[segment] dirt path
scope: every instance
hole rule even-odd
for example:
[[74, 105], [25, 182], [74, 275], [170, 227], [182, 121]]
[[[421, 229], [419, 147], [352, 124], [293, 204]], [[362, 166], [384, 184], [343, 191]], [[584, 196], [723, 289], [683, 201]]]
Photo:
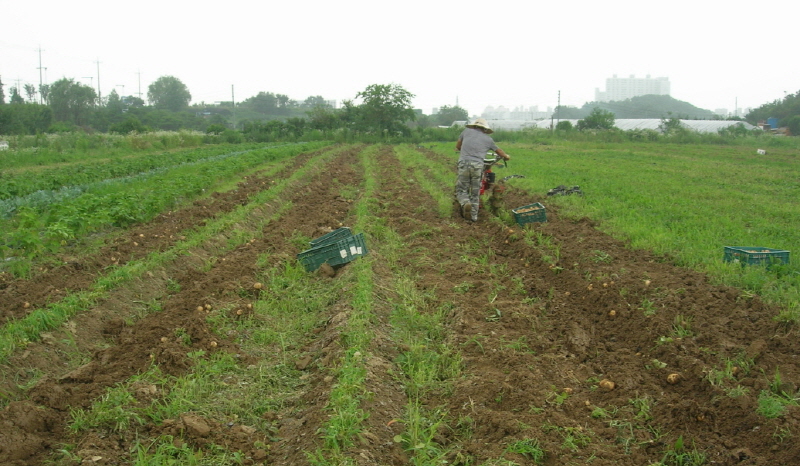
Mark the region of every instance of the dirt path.
[[[797, 392], [793, 382], [800, 379], [796, 333], [773, 322], [778, 311], [735, 289], [715, 285], [701, 274], [671, 265], [667, 259], [631, 249], [596, 230], [592, 221], [563, 219], [547, 199], [510, 189], [504, 201], [509, 208], [540, 201], [548, 206], [548, 222], [527, 227], [542, 235], [525, 241], [519, 227], [503, 227], [483, 212], [478, 223], [467, 223], [454, 212], [448, 219], [436, 216], [433, 199], [415, 184], [413, 172], [403, 167], [388, 147], [377, 153], [379, 187], [375, 198], [382, 219], [405, 240], [400, 265], [418, 275], [417, 287], [432, 297], [432, 308], [451, 307], [446, 330], [448, 343], [464, 355], [463, 375], [448, 390], [428, 395], [426, 406], [447, 411], [449, 424], [438, 431], [437, 442], [450, 450], [449, 464], [478, 464], [503, 458], [521, 464], [534, 464], [530, 457], [508, 449], [515, 442], [535, 439], [546, 454], [543, 464], [642, 465], [657, 462], [682, 437], [688, 448], [705, 453], [709, 465], [787, 465], [800, 463], [800, 447], [792, 440], [800, 415], [795, 405], [773, 420], [757, 414], [759, 392], [769, 390], [779, 369], [787, 393]], [[339, 195], [331, 179], [345, 186], [360, 186], [364, 179], [355, 149], [339, 155], [289, 191], [292, 212], [267, 225], [255, 240], [221, 254], [211, 245], [112, 293], [105, 301], [13, 357], [6, 368], [0, 391], [14, 400], [0, 414], [0, 464], [39, 465], [68, 436], [65, 429], [70, 407], [86, 407], [111, 387], [156, 362], [166, 374], [180, 375], [191, 369], [186, 347], [162, 337], [181, 327], [191, 336], [191, 348], [239, 353], [237, 345], [213, 334], [197, 310], [198, 305], [243, 305], [255, 298], [251, 286], [260, 254], [282, 261], [297, 252], [289, 239], [298, 232], [316, 238], [333, 225], [353, 223], [353, 205]], [[295, 405], [274, 414], [275, 432], [255, 432], [236, 426], [225, 428], [206, 418], [207, 436], [189, 439], [200, 444], [215, 442], [243, 452], [250, 464], [308, 464], [307, 455], [321, 445], [319, 430], [329, 416], [325, 409], [333, 382], [329, 376], [341, 355], [340, 333], [350, 310], [344, 301], [327, 308], [325, 323], [301, 350], [311, 359], [302, 363], [306, 375]], [[179, 231], [234, 208], [270, 182], [255, 174], [237, 188], [134, 229], [92, 257], [71, 259], [65, 266], [25, 281], [5, 281], [1, 296], [4, 319], [25, 315], [24, 301], [40, 306], [63, 296], [63, 290], [84, 289], [105, 266], [170, 247]], [[359, 445], [351, 454], [355, 464], [408, 465], [409, 457], [393, 439], [403, 429], [398, 423], [407, 400], [393, 362], [401, 350], [391, 338], [392, 273], [381, 259], [381, 246], [374, 244], [373, 268], [380, 286], [367, 383], [369, 416]], [[104, 458], [105, 464], [124, 464], [133, 439], [123, 434], [104, 436], [94, 432], [77, 440], [84, 455]], [[157, 302], [162, 311], [130, 320], [147, 303]], [[150, 426], [150, 435], [176, 432], [172, 426]], [[72, 355], [61, 342], [67, 335], [82, 353]], [[721, 373], [729, 361], [731, 378], [715, 379], [715, 368]], [[255, 446], [259, 440], [270, 444], [269, 455]], [[262, 206], [257, 215], [269, 215], [276, 206]], [[24, 384], [44, 374], [32, 388]], [[737, 387], [745, 396], [728, 396]], [[613, 389], [604, 388], [603, 380], [613, 381]], [[674, 385], [666, 377], [679, 374]]]

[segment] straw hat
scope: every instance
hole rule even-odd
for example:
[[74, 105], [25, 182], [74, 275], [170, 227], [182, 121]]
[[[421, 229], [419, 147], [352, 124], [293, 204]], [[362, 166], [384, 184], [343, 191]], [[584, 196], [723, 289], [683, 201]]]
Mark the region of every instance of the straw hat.
[[479, 128], [483, 129], [486, 134], [490, 134], [494, 132], [489, 126], [486, 120], [482, 118], [477, 118], [471, 123], [466, 125], [466, 127], [473, 128]]

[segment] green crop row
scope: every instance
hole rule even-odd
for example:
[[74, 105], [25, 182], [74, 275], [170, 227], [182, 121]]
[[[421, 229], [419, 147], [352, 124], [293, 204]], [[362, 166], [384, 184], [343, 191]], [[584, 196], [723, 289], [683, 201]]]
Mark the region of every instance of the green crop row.
[[212, 134], [182, 130], [180, 131], [159, 131], [148, 133], [134, 133], [125, 135], [115, 134], [73, 132], [67, 133], [8, 136], [2, 137], [9, 143], [10, 149], [3, 154], [2, 165], [4, 169], [23, 169], [27, 167], [40, 167], [58, 164], [82, 162], [87, 163], [95, 162], [112, 157], [116, 158], [138, 153], [197, 147], [208, 144], [217, 144], [223, 142], [223, 138]]
[[0, 257], [14, 273], [25, 273], [28, 263], [44, 254], [57, 251], [65, 245], [91, 232], [108, 227], [125, 227], [134, 223], [148, 220], [164, 210], [197, 196], [227, 181], [230, 177], [263, 163], [287, 159], [302, 152], [323, 147], [324, 143], [311, 143], [280, 146], [233, 153], [234, 156], [210, 158], [201, 163], [182, 165], [142, 179], [122, 180], [98, 185], [78, 196], [47, 206], [22, 208], [13, 218], [0, 222], [3, 234], [0, 238]]
[[264, 145], [251, 145], [244, 146], [218, 146], [195, 148], [177, 151], [158, 151], [130, 157], [112, 157], [100, 161], [92, 160], [50, 168], [12, 172], [0, 173], [0, 199], [11, 199], [31, 194], [40, 191], [55, 191], [74, 186], [85, 186], [92, 183], [113, 178], [119, 178], [163, 169], [216, 157], [224, 153], [228, 155], [264, 147]]

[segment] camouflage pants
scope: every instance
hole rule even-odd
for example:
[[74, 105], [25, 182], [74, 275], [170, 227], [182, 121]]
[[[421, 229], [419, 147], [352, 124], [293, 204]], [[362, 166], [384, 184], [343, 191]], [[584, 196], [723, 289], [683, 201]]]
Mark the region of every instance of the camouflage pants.
[[472, 204], [472, 219], [477, 221], [478, 212], [481, 180], [483, 168], [483, 162], [474, 162], [458, 161], [457, 168], [456, 199], [461, 206], [467, 203]]

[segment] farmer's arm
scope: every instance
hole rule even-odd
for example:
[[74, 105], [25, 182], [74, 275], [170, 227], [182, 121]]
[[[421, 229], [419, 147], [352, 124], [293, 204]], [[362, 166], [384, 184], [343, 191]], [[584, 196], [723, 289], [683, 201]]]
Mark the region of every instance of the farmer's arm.
[[499, 155], [505, 160], [510, 160], [510, 156], [501, 149], [499, 147], [495, 152]]
[[457, 142], [456, 141], [455, 149], [460, 152], [462, 144], [462, 138], [459, 138]]

